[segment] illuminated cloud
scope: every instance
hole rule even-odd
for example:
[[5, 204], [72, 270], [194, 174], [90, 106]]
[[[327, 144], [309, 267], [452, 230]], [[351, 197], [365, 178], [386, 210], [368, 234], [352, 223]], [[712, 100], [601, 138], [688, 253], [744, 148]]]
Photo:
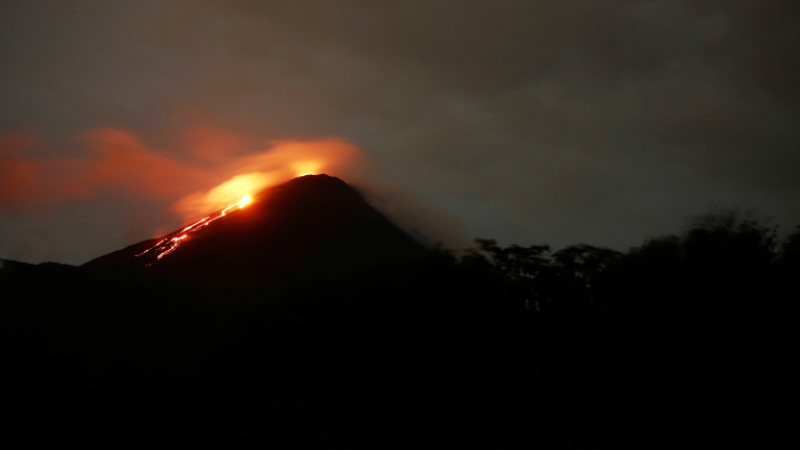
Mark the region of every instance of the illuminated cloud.
[[225, 181], [209, 189], [194, 192], [184, 197], [173, 205], [173, 209], [182, 215], [185, 220], [192, 220], [232, 204], [246, 195], [253, 195], [268, 187], [302, 175], [327, 173], [347, 180], [360, 179], [358, 172], [364, 167], [364, 157], [358, 148], [342, 140], [334, 138], [305, 141], [288, 140], [271, 141], [265, 149], [253, 154], [231, 159], [219, 169], [227, 176]]
[[200, 187], [213, 180], [214, 176], [209, 171], [178, 158], [164, 155], [146, 145], [132, 133], [121, 129], [105, 128], [92, 131], [79, 137], [88, 147], [94, 157], [84, 163], [82, 175], [75, 179], [75, 183], [87, 183], [91, 193], [96, 194], [103, 189], [113, 189], [128, 195], [159, 198], [180, 196], [189, 189]]
[[[28, 205], [62, 201], [68, 199], [93, 197], [108, 193], [112, 193], [149, 199], [169, 197], [175, 198], [193, 189], [199, 189], [215, 178], [207, 170], [162, 154], [146, 145], [130, 132], [114, 128], [102, 128], [81, 134], [75, 139], [85, 147], [86, 154], [55, 157], [50, 145], [34, 135], [15, 132], [0, 134], [0, 205], [16, 209], [24, 208]], [[47, 155], [41, 155], [33, 150], [49, 150]]]
[[324, 173], [348, 179], [360, 179], [358, 173], [365, 165], [361, 149], [338, 138], [311, 140], [282, 140], [270, 141], [254, 152], [249, 144], [252, 140], [224, 131], [207, 128], [192, 128], [182, 132], [183, 147], [172, 153], [150, 147], [132, 132], [118, 128], [100, 128], [76, 135], [75, 140], [83, 147], [84, 153], [67, 157], [35, 155], [32, 150], [50, 147], [43, 140], [32, 134], [13, 132], [0, 134], [0, 204], [12, 208], [22, 208], [26, 205], [100, 196], [107, 193], [172, 204], [172, 209], [186, 220], [194, 220], [234, 203], [249, 194], [255, 194], [270, 186], [302, 175]]
[[[111, 229], [120, 234], [118, 245], [163, 234], [178, 226], [193, 222], [239, 201], [247, 195], [253, 195], [270, 186], [310, 173], [326, 173], [349, 181], [368, 179], [360, 171], [367, 166], [361, 149], [341, 139], [332, 137], [314, 140], [263, 140], [208, 127], [194, 127], [158, 133], [154, 136], [168, 145], [155, 146], [136, 133], [119, 127], [105, 127], [72, 134], [66, 139], [46, 139], [34, 133], [16, 132], [0, 132], [0, 209], [6, 214], [25, 218], [50, 217], [53, 229], [61, 230], [63, 213], [78, 215], [79, 207], [109, 200], [114, 216], [79, 219], [87, 230], [102, 230], [106, 223], [116, 223]], [[7, 231], [0, 243], [7, 249], [4, 255], [25, 259], [44, 259], [31, 251], [31, 243], [13, 237], [25, 228], [19, 222], [6, 222]], [[85, 253], [78, 261], [104, 251], [81, 246]], [[49, 231], [44, 235], [35, 236], [38, 247], [47, 251], [41, 240], [54, 234]], [[139, 217], [144, 210], [147, 218]]]
[[39, 164], [26, 158], [26, 151], [40, 144], [38, 138], [30, 134], [15, 132], [0, 133], [0, 205], [13, 206], [29, 201], [42, 193], [37, 193], [41, 188], [37, 181], [41, 177]]

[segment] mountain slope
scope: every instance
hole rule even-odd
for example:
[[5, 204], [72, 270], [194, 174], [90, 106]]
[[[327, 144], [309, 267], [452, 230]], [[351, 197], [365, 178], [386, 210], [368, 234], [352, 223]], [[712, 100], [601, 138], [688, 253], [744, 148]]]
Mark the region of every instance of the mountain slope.
[[[340, 179], [323, 174], [301, 177], [258, 193], [246, 208], [236, 209], [196, 231], [179, 230], [164, 237], [139, 243], [88, 262], [83, 267], [109, 271], [131, 272], [162, 279], [221, 289], [248, 289], [265, 285], [272, 279], [285, 276], [322, 275], [333, 276], [385, 264], [413, 259], [424, 252], [424, 247], [366, 203], [360, 194]], [[175, 237], [180, 245], [173, 249], [167, 245]], [[162, 247], [147, 251], [166, 239]], [[156, 259], [159, 252], [165, 253], [161, 259]]]

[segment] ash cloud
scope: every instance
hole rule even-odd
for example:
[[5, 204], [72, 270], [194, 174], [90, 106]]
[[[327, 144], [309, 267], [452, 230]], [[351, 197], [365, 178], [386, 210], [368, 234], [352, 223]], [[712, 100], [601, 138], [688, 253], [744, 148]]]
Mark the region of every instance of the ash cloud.
[[44, 203], [79, 198], [95, 197], [105, 193], [112, 192], [128, 196], [156, 199], [173, 197], [188, 189], [201, 186], [213, 179], [207, 171], [162, 154], [146, 145], [131, 133], [121, 129], [106, 128], [93, 130], [74, 137], [72, 140], [80, 142], [84, 150], [80, 154], [39, 156], [30, 153], [34, 147], [44, 145], [41, 139], [31, 135], [19, 133], [6, 133], [0, 136], [0, 147], [5, 175], [0, 182], [0, 190], [4, 193], [0, 199], [5, 206], [19, 209]]
[[[0, 181], [0, 205], [10, 214], [28, 212], [49, 216], [51, 226], [63, 230], [63, 221], [51, 213], [56, 205], [67, 206], [82, 201], [118, 201], [117, 214], [124, 214], [127, 226], [117, 228], [116, 236], [127, 240], [116, 244], [121, 246], [133, 243], [132, 236], [139, 236], [139, 240], [154, 237], [231, 205], [246, 195], [255, 195], [269, 187], [306, 174], [327, 173], [358, 185], [379, 208], [384, 208], [399, 224], [424, 235], [440, 236], [438, 230], [444, 222], [456, 227], [454, 219], [419, 200], [411, 201], [401, 188], [377, 181], [368, 172], [369, 163], [361, 149], [339, 138], [308, 140], [273, 140], [253, 148], [254, 139], [217, 129], [193, 127], [178, 132], [182, 145], [169, 151], [155, 149], [131, 132], [118, 128], [103, 128], [77, 134], [70, 140], [77, 142], [82, 151], [68, 156], [49, 150], [50, 156], [34, 155], [31, 149], [53, 145], [30, 133], [11, 132], [0, 134], [0, 159], [3, 163]], [[73, 241], [60, 244], [50, 241], [46, 247], [40, 237], [21, 239], [12, 246], [5, 242], [9, 258], [32, 255], [38, 260], [35, 249], [61, 256], [61, 247], [77, 244]], [[135, 199], [155, 209], [175, 211], [182, 221], [168, 220], [154, 228], [154, 224], [133, 216], [124, 208]]]

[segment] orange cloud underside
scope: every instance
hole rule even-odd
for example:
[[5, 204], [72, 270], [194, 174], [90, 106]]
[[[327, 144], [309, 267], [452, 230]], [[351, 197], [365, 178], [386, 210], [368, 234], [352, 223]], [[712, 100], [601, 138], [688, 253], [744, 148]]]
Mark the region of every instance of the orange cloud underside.
[[165, 156], [146, 146], [131, 133], [116, 129], [101, 129], [84, 134], [81, 138], [89, 147], [95, 157], [84, 164], [84, 174], [92, 185], [96, 187], [105, 187], [119, 190], [127, 194], [158, 198], [178, 196], [185, 193], [187, 188], [200, 187], [213, 179], [208, 171], [184, 162], [178, 159]]
[[69, 156], [35, 156], [33, 150], [48, 147], [46, 143], [34, 136], [18, 133], [5, 133], [0, 135], [0, 202], [7, 206], [21, 206], [29, 201], [35, 203], [96, 196], [104, 192], [114, 192], [151, 199], [182, 195], [188, 189], [198, 189], [213, 179], [207, 171], [161, 154], [145, 145], [131, 133], [120, 129], [106, 128], [92, 131], [76, 137], [88, 151], [85, 155]]
[[229, 177], [209, 189], [192, 193], [174, 204], [173, 208], [188, 220], [234, 203], [246, 195], [252, 195], [267, 187], [298, 176], [316, 173], [325, 173], [344, 176], [358, 172], [363, 167], [363, 159], [360, 149], [337, 138], [309, 141], [295, 141], [291, 140], [269, 141], [267, 150], [228, 160], [224, 171]]
[[359, 148], [336, 138], [309, 141], [282, 140], [269, 142], [253, 152], [253, 140], [219, 130], [195, 128], [181, 132], [183, 147], [166, 151], [149, 146], [131, 132], [117, 128], [100, 128], [79, 135], [74, 138], [85, 151], [80, 155], [60, 156], [38, 156], [34, 151], [43, 149], [52, 150], [48, 143], [32, 134], [15, 132], [0, 133], [0, 205], [13, 208], [38, 203], [113, 194], [141, 198], [173, 204], [173, 209], [187, 219], [193, 219], [240, 200], [244, 195], [253, 194], [270, 185], [282, 182], [296, 176], [312, 173], [327, 173], [344, 176], [358, 171], [363, 160]]

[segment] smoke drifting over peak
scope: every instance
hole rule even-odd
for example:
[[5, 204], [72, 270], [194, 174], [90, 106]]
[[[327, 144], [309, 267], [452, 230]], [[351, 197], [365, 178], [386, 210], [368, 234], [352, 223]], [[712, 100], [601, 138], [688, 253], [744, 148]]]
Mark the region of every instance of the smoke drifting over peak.
[[5, 133], [0, 136], [0, 157], [3, 163], [3, 176], [0, 180], [0, 200], [3, 206], [19, 209], [37, 206], [43, 203], [63, 201], [70, 199], [96, 197], [110, 192], [126, 195], [154, 199], [177, 196], [187, 188], [202, 186], [208, 179], [208, 173], [203, 169], [166, 155], [146, 145], [132, 133], [118, 128], [103, 128], [89, 131], [74, 136], [62, 145], [77, 146], [79, 150], [70, 152], [57, 144], [53, 144], [40, 137], [25, 133]]
[[302, 175], [326, 173], [339, 176], [346, 180], [363, 178], [359, 174], [365, 164], [363, 153], [356, 147], [339, 139], [331, 138], [314, 141], [271, 141], [263, 151], [223, 161], [216, 159], [218, 172], [230, 177], [220, 184], [209, 189], [191, 193], [175, 203], [173, 207], [186, 221], [193, 220], [234, 203], [246, 195], [253, 195], [268, 187]]
[[[191, 137], [183, 148], [164, 150], [149, 146], [133, 133], [119, 128], [103, 128], [81, 133], [60, 144], [52, 144], [31, 133], [9, 132], [0, 134], [0, 155], [3, 173], [0, 179], [0, 201], [4, 207], [24, 208], [31, 203], [55, 202], [73, 198], [96, 197], [110, 192], [151, 199], [168, 200], [186, 196], [188, 191], [198, 198], [206, 195], [199, 190], [206, 188], [213, 198], [229, 191], [258, 190], [302, 174], [332, 172], [345, 177], [359, 173], [364, 168], [364, 156], [358, 148], [340, 139], [334, 138], [311, 140], [284, 140], [268, 142], [255, 152], [246, 153], [248, 149], [234, 147], [235, 143], [244, 143], [249, 141], [218, 130], [194, 129], [185, 134]], [[198, 140], [198, 136], [224, 136], [224, 142]], [[184, 205], [178, 211], [190, 213], [191, 207]], [[216, 187], [222, 180], [229, 184]]]
[[[419, 211], [414, 212], [408, 207], [409, 199], [402, 189], [375, 181], [368, 172], [369, 164], [362, 150], [340, 138], [308, 140], [273, 140], [257, 146], [255, 140], [217, 129], [195, 127], [178, 133], [181, 144], [174, 148], [159, 149], [149, 145], [132, 132], [117, 128], [101, 128], [79, 133], [60, 143], [51, 143], [30, 133], [11, 132], [0, 135], [0, 160], [3, 164], [0, 182], [0, 207], [10, 211], [46, 211], [58, 205], [67, 206], [79, 201], [103, 198], [118, 202], [121, 211], [135, 198], [157, 211], [156, 215], [164, 217], [171, 212], [178, 214], [155, 227], [147, 227], [138, 232], [137, 240], [153, 237], [174, 226], [191, 222], [235, 203], [247, 195], [254, 195], [269, 187], [302, 175], [326, 173], [356, 185], [388, 211], [392, 218], [422, 234], [429, 228], [434, 236], [443, 235], [437, 230], [443, 222], [458, 227], [453, 219], [420, 201], [413, 202]], [[10, 258], [29, 259], [30, 245], [23, 254], [3, 255]], [[114, 242], [119, 247], [133, 242]], [[57, 219], [52, 226], [61, 227]], [[130, 231], [123, 236], [130, 240]], [[430, 221], [425, 215], [437, 218]]]

